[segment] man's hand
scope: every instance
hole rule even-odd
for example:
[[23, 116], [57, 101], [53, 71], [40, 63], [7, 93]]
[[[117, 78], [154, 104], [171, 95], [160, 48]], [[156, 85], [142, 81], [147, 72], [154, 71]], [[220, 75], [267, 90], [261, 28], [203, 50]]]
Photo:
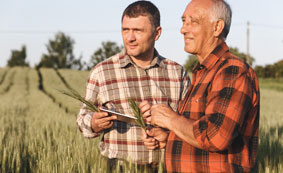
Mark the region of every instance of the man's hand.
[[164, 104], [156, 104], [152, 106], [150, 111], [151, 115], [151, 124], [154, 125], [171, 130], [170, 127], [170, 122], [175, 119], [173, 118], [179, 115], [175, 112], [168, 106]]
[[151, 110], [150, 112], [151, 106], [148, 101], [144, 101], [140, 103], [139, 106], [140, 109], [144, 119], [147, 124], [150, 124], [151, 122]]
[[167, 141], [167, 140], [169, 133], [164, 130], [163, 129], [158, 127], [155, 127], [149, 130], [146, 130], [146, 133], [143, 129], [142, 132], [142, 140], [143, 140], [146, 147], [151, 150], [158, 148], [165, 148]]
[[145, 145], [147, 149], [152, 150], [153, 150], [159, 147], [159, 143], [156, 139], [152, 137], [147, 135], [147, 134], [144, 130], [143, 128], [142, 130], [142, 139], [144, 143], [144, 145]]
[[165, 148], [167, 141], [167, 139], [169, 135], [169, 131], [165, 131], [164, 129], [157, 127], [155, 127], [151, 129], [146, 131], [149, 137], [150, 136], [151, 136], [159, 142], [159, 148]]
[[92, 129], [96, 132], [99, 132], [105, 129], [110, 128], [113, 124], [113, 120], [116, 120], [117, 118], [117, 116], [115, 115], [108, 116], [108, 113], [106, 112], [95, 112], [92, 117], [91, 121], [91, 125]]

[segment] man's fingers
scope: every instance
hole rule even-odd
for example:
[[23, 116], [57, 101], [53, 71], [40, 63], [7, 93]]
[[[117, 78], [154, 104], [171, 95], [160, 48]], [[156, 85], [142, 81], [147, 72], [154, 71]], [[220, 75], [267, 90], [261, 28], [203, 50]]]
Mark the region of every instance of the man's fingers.
[[147, 118], [147, 117], [151, 116], [151, 114], [150, 109], [142, 113], [143, 115], [142, 114], [143, 118]]
[[147, 137], [147, 135], [144, 129], [142, 129], [142, 140], [145, 140]]
[[145, 119], [147, 121], [145, 122], [151, 124], [151, 117], [149, 117]]
[[143, 114], [148, 111], [150, 110], [151, 106], [148, 102], [149, 101], [144, 101], [140, 103], [139, 107], [141, 111], [142, 115]]
[[105, 126], [104, 128], [106, 129], [112, 127], [112, 126], [114, 122], [112, 121], [111, 120], [110, 124]]
[[153, 149], [159, 148], [159, 141], [158, 141], [152, 137], [147, 135], [149, 133], [150, 135], [150, 130], [145, 130], [147, 131], [142, 130], [142, 139], [146, 148], [150, 150], [155, 150]]
[[98, 126], [101, 128], [105, 128], [103, 129], [109, 128], [113, 125], [113, 121], [106, 121], [108, 122], [100, 123]]
[[145, 145], [148, 150], [153, 150], [159, 147], [157, 146], [159, 145], [151, 146], [147, 146]]
[[98, 124], [100, 124], [112, 121], [112, 120], [116, 120], [117, 118], [117, 116], [116, 115], [112, 115], [112, 116], [103, 117], [99, 119], [95, 119], [95, 123]]
[[104, 117], [107, 117], [108, 115], [108, 113], [106, 112], [95, 112], [93, 115], [93, 117], [97, 118], [95, 119], [100, 119]]
[[159, 147], [159, 145], [158, 141], [153, 141], [155, 142], [144, 142], [144, 144], [146, 147], [146, 148], [151, 150], [155, 149]]
[[147, 129], [146, 133], [143, 129], [142, 132], [142, 140], [147, 143], [155, 143], [156, 142], [156, 138], [155, 140], [154, 138], [147, 135], [149, 131]]
[[141, 108], [145, 106], [145, 105], [149, 105], [149, 102], [145, 100], [146, 101], [142, 101], [139, 105], [139, 108]]
[[153, 136], [154, 134], [152, 130], [152, 129], [148, 130], [146, 132], [148, 136]]

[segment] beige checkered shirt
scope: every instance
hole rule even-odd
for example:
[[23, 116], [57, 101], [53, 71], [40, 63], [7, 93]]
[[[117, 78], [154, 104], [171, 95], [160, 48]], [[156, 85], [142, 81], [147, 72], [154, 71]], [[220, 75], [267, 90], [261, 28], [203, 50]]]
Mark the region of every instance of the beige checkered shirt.
[[[148, 68], [144, 69], [139, 67], [133, 63], [129, 56], [123, 50], [122, 52], [107, 59], [94, 67], [90, 73], [86, 88], [86, 93], [85, 98], [98, 106], [104, 106], [124, 114], [133, 115], [127, 99], [132, 98], [139, 104], [142, 100], [147, 100], [151, 103], [156, 103], [168, 104], [176, 111], [180, 100], [184, 97], [187, 92], [190, 81], [183, 67], [176, 63], [159, 55], [157, 51], [155, 51], [155, 57]], [[114, 125], [109, 129], [105, 130], [101, 141], [99, 147], [102, 155], [111, 158], [115, 158], [127, 160], [139, 164], [158, 163], [162, 159], [163, 151], [159, 150], [147, 150], [141, 139], [141, 128], [133, 124], [127, 123], [120, 121], [114, 121]], [[90, 138], [97, 137], [99, 134], [93, 132], [91, 128], [90, 122], [93, 113], [85, 109], [85, 105], [83, 105], [80, 110], [77, 120], [79, 128], [85, 137]]]

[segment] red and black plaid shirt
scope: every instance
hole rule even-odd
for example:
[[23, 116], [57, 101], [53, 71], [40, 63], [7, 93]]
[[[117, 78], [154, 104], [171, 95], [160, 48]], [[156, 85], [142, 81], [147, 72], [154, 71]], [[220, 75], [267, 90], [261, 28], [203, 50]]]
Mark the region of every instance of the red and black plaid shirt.
[[245, 172], [250, 171], [255, 162], [258, 145], [259, 115], [259, 91], [258, 80], [253, 70], [244, 62], [230, 53], [226, 43], [223, 43], [214, 50], [202, 63], [197, 65], [193, 70], [193, 81], [186, 97], [180, 105], [178, 110], [180, 115], [196, 121], [193, 126], [193, 131], [195, 138], [203, 149], [198, 149], [187, 143], [171, 132], [169, 136], [166, 151], [166, 168], [168, 172]]

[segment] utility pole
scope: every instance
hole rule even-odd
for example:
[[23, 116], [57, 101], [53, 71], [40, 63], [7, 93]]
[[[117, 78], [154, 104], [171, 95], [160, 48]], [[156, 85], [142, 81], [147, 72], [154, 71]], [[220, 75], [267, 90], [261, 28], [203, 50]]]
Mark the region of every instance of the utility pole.
[[246, 60], [249, 65], [250, 63], [250, 59], [249, 46], [249, 42], [250, 30], [249, 32], [250, 28], [250, 24], [248, 20], [247, 25], [247, 47]]

